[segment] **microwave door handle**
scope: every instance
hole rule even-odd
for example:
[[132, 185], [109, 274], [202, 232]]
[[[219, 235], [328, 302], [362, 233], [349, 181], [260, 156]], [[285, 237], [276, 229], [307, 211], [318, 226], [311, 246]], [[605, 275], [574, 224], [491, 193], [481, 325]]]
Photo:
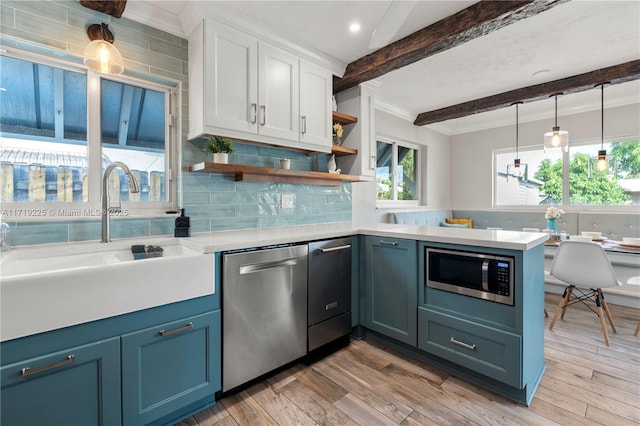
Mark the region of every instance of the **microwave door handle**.
[[482, 265], [482, 287], [483, 291], [488, 292], [489, 290], [488, 280], [489, 270], [489, 261], [488, 259], [484, 259]]

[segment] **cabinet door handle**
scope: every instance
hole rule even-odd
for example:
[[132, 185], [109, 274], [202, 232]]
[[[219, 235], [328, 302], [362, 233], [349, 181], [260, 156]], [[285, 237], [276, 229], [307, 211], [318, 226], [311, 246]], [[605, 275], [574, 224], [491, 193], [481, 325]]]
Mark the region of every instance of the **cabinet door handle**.
[[382, 245], [397, 246], [398, 246], [398, 242], [396, 241], [390, 241], [380, 240], [380, 244]]
[[260, 106], [261, 114], [261, 126], [267, 125], [266, 124], [266, 105], [262, 105]]
[[318, 250], [322, 253], [326, 253], [334, 251], [342, 250], [351, 248], [351, 245], [349, 244], [345, 245], [344, 245], [327, 248], [322, 248]]
[[326, 312], [327, 311], [331, 309], [336, 308], [338, 306], [338, 302], [336, 301], [335, 301], [331, 303], [326, 305], [325, 308]]
[[372, 155], [370, 158], [370, 167], [368, 167], [372, 170], [375, 170], [376, 166], [376, 156]]
[[162, 336], [167, 336], [189, 330], [193, 328], [193, 324], [194, 323], [190, 322], [189, 323], [181, 327], [176, 328], [171, 330], [160, 330], [158, 334]]
[[256, 124], [257, 120], [257, 104], [255, 103], [251, 103], [250, 112], [251, 116], [250, 121], [251, 124]]
[[21, 369], [20, 374], [25, 377], [37, 374], [69, 364], [73, 362], [75, 357], [72, 353], [63, 360], [46, 365], [37, 368], [31, 369], [26, 367]]
[[306, 134], [307, 129], [306, 128], [306, 116], [303, 116], [301, 117], [302, 121], [302, 134]]
[[476, 349], [476, 345], [474, 344], [468, 344], [457, 340], [453, 337], [450, 337], [450, 343], [457, 345], [470, 350], [474, 350]]

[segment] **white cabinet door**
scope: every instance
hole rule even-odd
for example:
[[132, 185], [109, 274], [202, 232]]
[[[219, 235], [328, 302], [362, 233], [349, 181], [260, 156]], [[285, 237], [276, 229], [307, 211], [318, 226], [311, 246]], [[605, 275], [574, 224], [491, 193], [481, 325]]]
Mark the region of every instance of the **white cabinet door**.
[[259, 48], [259, 71], [258, 76], [259, 80], [258, 133], [267, 136], [297, 141], [299, 137], [299, 61], [297, 57], [275, 47], [261, 42]]
[[352, 125], [345, 132], [346, 137], [343, 137], [343, 146], [358, 149], [358, 155], [340, 158], [340, 165], [343, 173], [358, 175], [364, 180], [371, 180], [375, 176], [376, 162], [375, 103], [375, 91], [364, 84], [341, 92], [336, 95], [338, 103], [338, 111], [358, 117], [358, 122]]
[[205, 99], [205, 122], [206, 126], [223, 128], [245, 132], [256, 133], [258, 126], [258, 101], [257, 78], [258, 66], [257, 61], [258, 43], [257, 39], [225, 25], [209, 20], [206, 25], [205, 48], [207, 52], [204, 67]]
[[305, 143], [311, 149], [321, 147], [330, 148], [332, 144], [332, 118], [331, 109], [332, 81], [332, 75], [328, 70], [304, 61], [300, 61], [300, 141]]

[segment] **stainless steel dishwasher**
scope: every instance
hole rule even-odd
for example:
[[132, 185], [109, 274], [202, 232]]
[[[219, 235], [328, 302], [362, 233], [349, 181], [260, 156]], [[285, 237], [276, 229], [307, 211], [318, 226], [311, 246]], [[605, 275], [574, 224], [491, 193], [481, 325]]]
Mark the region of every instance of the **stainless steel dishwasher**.
[[223, 303], [222, 390], [225, 392], [305, 355], [307, 351], [307, 267], [308, 245], [293, 245], [232, 253], [223, 255], [222, 299]]

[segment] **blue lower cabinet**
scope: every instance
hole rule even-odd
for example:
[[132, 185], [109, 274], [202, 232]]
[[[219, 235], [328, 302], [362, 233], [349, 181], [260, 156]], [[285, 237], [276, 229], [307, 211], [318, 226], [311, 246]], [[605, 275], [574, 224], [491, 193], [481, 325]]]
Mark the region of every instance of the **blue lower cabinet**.
[[220, 367], [220, 326], [221, 322], [220, 311], [215, 311], [152, 327], [122, 336], [122, 408], [123, 426], [150, 424], [160, 419], [171, 420], [165, 416], [174, 415], [184, 408], [202, 401], [209, 403], [213, 402], [214, 393], [221, 388]]
[[365, 247], [365, 268], [364, 275], [365, 297], [365, 326], [369, 329], [413, 346], [417, 346], [417, 317], [418, 295], [417, 268], [417, 245], [416, 241], [391, 238], [386, 238], [367, 236], [364, 241]]
[[449, 315], [421, 307], [418, 309], [419, 325], [418, 347], [422, 350], [506, 384], [519, 389], [523, 388], [522, 363], [522, 337], [516, 334]]
[[0, 368], [1, 396], [0, 404], [1, 418], [0, 424], [4, 426], [64, 426], [121, 425], [120, 396], [121, 385], [120, 378], [120, 340], [118, 336], [109, 339], [71, 348], [61, 351], [7, 365]]

